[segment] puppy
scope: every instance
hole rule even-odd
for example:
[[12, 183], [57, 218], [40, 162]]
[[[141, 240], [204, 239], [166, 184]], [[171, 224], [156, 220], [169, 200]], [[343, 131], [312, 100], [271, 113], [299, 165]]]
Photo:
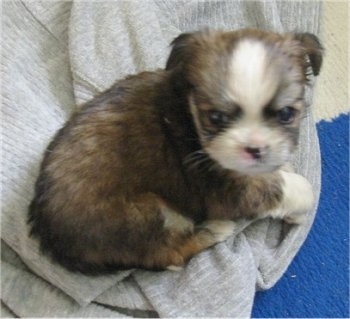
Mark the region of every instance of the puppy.
[[303, 177], [284, 168], [297, 145], [300, 120], [305, 109], [304, 92], [310, 70], [318, 76], [322, 61], [322, 46], [313, 34], [280, 34], [251, 29], [244, 29], [233, 32], [205, 31], [183, 34], [173, 41], [172, 50], [165, 69], [127, 77], [83, 106], [56, 135], [45, 153], [29, 212], [30, 233], [40, 240], [41, 248], [68, 269], [89, 274], [134, 267], [154, 270], [177, 269], [195, 254], [229, 237], [234, 229], [234, 220], [241, 218], [280, 218], [290, 223], [300, 223], [309, 209], [313, 208], [313, 196], [310, 183]]

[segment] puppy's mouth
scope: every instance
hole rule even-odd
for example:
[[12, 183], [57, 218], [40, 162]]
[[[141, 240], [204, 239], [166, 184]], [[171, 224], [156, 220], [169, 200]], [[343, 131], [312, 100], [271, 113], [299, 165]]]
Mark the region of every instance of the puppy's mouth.
[[236, 172], [248, 175], [262, 174], [266, 173], [270, 173], [278, 169], [281, 165], [273, 164], [271, 164], [261, 159], [250, 158], [250, 159], [245, 158], [238, 161], [237, 162], [233, 167], [227, 168], [229, 169]]
[[245, 174], [250, 175], [268, 173], [270, 173], [278, 169], [281, 165], [273, 164], [269, 163], [264, 160], [264, 158], [249, 158], [245, 157], [241, 159], [240, 159], [237, 164], [233, 167], [232, 166], [231, 170]]

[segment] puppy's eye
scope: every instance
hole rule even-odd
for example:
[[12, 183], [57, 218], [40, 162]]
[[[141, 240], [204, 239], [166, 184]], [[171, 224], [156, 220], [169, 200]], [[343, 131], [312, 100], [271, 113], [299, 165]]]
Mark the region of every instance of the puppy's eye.
[[295, 118], [296, 110], [293, 108], [288, 106], [283, 108], [277, 112], [277, 117], [280, 123], [283, 124], [289, 124], [293, 122]]
[[227, 124], [229, 121], [229, 116], [226, 114], [222, 112], [218, 111], [209, 111], [208, 114], [209, 122], [210, 120], [211, 124], [217, 126], [221, 126]]

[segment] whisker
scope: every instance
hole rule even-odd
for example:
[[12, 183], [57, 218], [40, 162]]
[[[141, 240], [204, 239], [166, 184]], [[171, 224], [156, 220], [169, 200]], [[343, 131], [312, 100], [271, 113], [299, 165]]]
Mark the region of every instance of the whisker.
[[196, 151], [195, 151], [187, 155], [183, 161], [184, 164], [187, 164], [191, 162], [192, 161], [202, 158], [204, 155], [205, 157], [205, 152], [202, 150], [198, 150]]
[[187, 170], [196, 170], [196, 171], [201, 173], [201, 172], [213, 170], [215, 168], [215, 164], [212, 160], [204, 150], [198, 150], [192, 153], [191, 153], [184, 159], [183, 163], [186, 167]]
[[203, 164], [207, 162], [209, 165], [209, 158], [203, 158], [201, 159], [196, 161], [190, 165], [188, 165], [188, 169], [192, 170], [196, 168], [198, 168]]

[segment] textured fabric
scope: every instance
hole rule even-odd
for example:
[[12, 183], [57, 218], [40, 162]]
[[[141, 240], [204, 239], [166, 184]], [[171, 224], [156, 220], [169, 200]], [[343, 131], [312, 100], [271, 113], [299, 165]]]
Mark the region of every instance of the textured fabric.
[[[89, 277], [68, 272], [39, 253], [37, 242], [29, 237], [26, 222], [27, 207], [33, 195], [33, 186], [38, 175], [40, 161], [48, 142], [78, 106], [109, 86], [117, 79], [131, 73], [163, 67], [169, 52], [169, 42], [180, 33], [207, 26], [229, 30], [244, 27], [257, 27], [279, 31], [301, 30], [318, 33], [320, 2], [186, 1], [149, 1], [73, 2], [5, 2], [3, 6], [3, 104], [2, 112], [3, 122], [2, 193], [2, 235], [4, 255], [2, 259], [2, 300], [11, 311], [19, 316], [109, 317], [122, 315], [174, 317], [179, 316], [215, 316], [246, 317], [250, 315], [256, 289], [269, 289], [282, 275], [304, 241], [313, 222], [315, 210], [309, 212], [307, 223], [299, 226], [286, 226], [279, 221], [263, 220], [252, 224], [240, 222], [239, 228], [232, 238], [194, 257], [183, 271], [176, 273], [168, 271], [157, 273], [135, 270], [120, 272], [109, 276]], [[301, 145], [294, 162], [296, 170], [309, 179], [313, 186], [317, 201], [320, 188], [320, 163], [318, 141], [311, 112], [304, 118], [300, 141]], [[311, 103], [311, 91], [309, 87], [307, 100]]]
[[[340, 114], [331, 121], [322, 120], [316, 125], [319, 136], [322, 162], [322, 187], [318, 211], [312, 228], [305, 243], [282, 278], [272, 290], [256, 293], [252, 314], [254, 318], [350, 318], [349, 297], [349, 186], [349, 112], [346, 114]], [[349, 109], [349, 104], [344, 98], [343, 103], [343, 109]], [[328, 116], [326, 112], [322, 116]]]
[[256, 294], [252, 315], [255, 318], [350, 318], [349, 295], [349, 188], [349, 141], [350, 105], [348, 85], [349, 64], [347, 59], [348, 53], [348, 22], [349, 2], [342, 2], [324, 1], [323, 8], [321, 31], [322, 44], [325, 48], [325, 56], [320, 76], [317, 82], [313, 109], [320, 143], [322, 170], [322, 176], [320, 200], [315, 220], [307, 239], [298, 254], [274, 288], [267, 291], [263, 291]]

